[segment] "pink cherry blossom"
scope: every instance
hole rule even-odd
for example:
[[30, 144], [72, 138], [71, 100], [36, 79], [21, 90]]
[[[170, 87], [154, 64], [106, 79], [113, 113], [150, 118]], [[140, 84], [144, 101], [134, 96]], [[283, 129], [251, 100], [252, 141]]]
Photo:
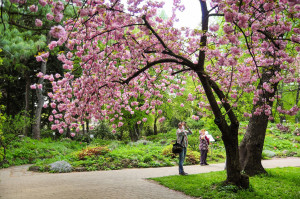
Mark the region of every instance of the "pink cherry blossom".
[[37, 88], [36, 84], [34, 84], [29, 87], [32, 89], [36, 89]]
[[218, 31], [219, 27], [219, 25], [217, 24], [213, 25], [212, 25], [209, 27], [210, 31], [214, 32]]
[[38, 6], [34, 5], [31, 5], [29, 8], [30, 11], [33, 12], [37, 12], [38, 10]]
[[50, 115], [49, 117], [49, 121], [52, 122], [53, 120], [53, 115]]
[[60, 25], [56, 26], [55, 26], [51, 28], [50, 33], [54, 38], [60, 38], [65, 36], [66, 34], [66, 32], [64, 28]]
[[35, 21], [35, 25], [38, 27], [40, 27], [44, 24], [43, 23], [40, 19], [36, 19]]
[[56, 22], [60, 22], [62, 20], [63, 16], [63, 14], [59, 13], [54, 16], [54, 19]]
[[48, 46], [50, 50], [52, 50], [57, 46], [57, 42], [55, 41], [51, 41], [49, 45]]
[[39, 0], [39, 4], [43, 7], [47, 5], [47, 4], [46, 0]]
[[37, 77], [41, 78], [45, 75], [41, 72], [39, 72], [37, 75]]
[[52, 14], [48, 13], [46, 16], [49, 21], [50, 19], [50, 21], [54, 19], [54, 16]]
[[37, 84], [37, 88], [40, 89], [42, 89], [43, 85], [41, 84]]
[[36, 56], [36, 60], [39, 61], [37, 62], [44, 61], [42, 57], [40, 56]]

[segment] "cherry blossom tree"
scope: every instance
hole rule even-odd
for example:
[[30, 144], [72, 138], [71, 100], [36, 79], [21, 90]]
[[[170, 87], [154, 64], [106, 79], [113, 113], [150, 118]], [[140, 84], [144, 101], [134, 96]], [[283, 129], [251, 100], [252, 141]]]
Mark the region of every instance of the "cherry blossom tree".
[[[63, 76], [48, 74], [43, 74], [43, 78], [52, 82], [53, 92], [47, 94], [52, 100], [51, 106], [53, 110], [49, 120], [54, 122], [52, 129], [57, 130], [61, 133], [68, 128], [73, 128], [79, 131], [81, 123], [86, 119], [102, 120], [111, 118], [115, 118], [113, 128], [121, 127], [124, 123], [119, 120], [124, 110], [134, 114], [136, 109], [148, 113], [163, 103], [162, 97], [164, 92], [174, 93], [178, 95], [183, 95], [182, 76], [189, 75], [198, 83], [197, 92], [203, 93], [204, 97], [215, 117], [215, 123], [221, 131], [227, 155], [227, 177], [226, 182], [245, 188], [249, 186], [248, 177], [241, 174], [241, 167], [239, 159], [238, 138], [239, 122], [236, 116], [235, 107], [240, 97], [245, 93], [254, 93], [253, 103], [255, 107], [253, 113], [245, 113], [245, 116], [265, 115], [268, 119], [272, 119], [271, 105], [267, 103], [280, 96], [272, 95], [279, 81], [294, 82], [300, 81], [296, 76], [294, 63], [299, 50], [299, 29], [292, 26], [299, 17], [299, 7], [296, 3], [285, 0], [268, 1], [264, 0], [212, 0], [209, 10], [206, 1], [199, 0], [199, 9], [202, 13], [202, 19], [201, 30], [185, 28], [177, 29], [173, 27], [176, 17], [176, 12], [185, 9], [180, 0], [174, 0], [173, 14], [169, 19], [163, 20], [157, 16], [158, 10], [164, 6], [162, 2], [135, 0], [128, 0], [125, 5], [121, 0], [104, 1], [106, 0], [67, 1], [65, 5], [60, 1], [49, 1], [39, 0], [40, 5], [44, 6], [49, 5], [53, 11], [45, 16], [50, 20], [61, 21], [66, 7], [73, 7], [77, 12], [76, 16], [65, 20], [63, 25], [58, 25], [51, 28], [50, 33], [54, 40], [48, 45], [51, 51], [57, 46], [65, 45], [68, 50], [59, 54], [58, 58], [63, 64], [63, 68], [68, 71]], [[225, 21], [224, 25], [216, 24], [209, 25], [210, 17], [224, 17]], [[279, 110], [294, 115], [298, 110], [298, 106], [288, 110]], [[137, 99], [140, 94], [144, 96], [144, 102], [128, 103]], [[224, 29], [222, 36], [215, 32], [220, 28]], [[200, 100], [199, 107], [203, 108], [208, 106]], [[73, 75], [78, 71], [82, 72], [78, 78]], [[43, 61], [43, 54], [36, 59]], [[191, 93], [188, 99], [195, 99]], [[37, 26], [41, 24], [40, 20], [36, 22]], [[161, 116], [160, 121], [165, 120]]]

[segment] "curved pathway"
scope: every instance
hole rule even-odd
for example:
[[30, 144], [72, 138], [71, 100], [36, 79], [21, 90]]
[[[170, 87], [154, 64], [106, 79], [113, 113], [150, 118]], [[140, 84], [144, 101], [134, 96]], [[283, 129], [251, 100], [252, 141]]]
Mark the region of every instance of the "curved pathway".
[[[65, 173], [39, 173], [28, 171], [28, 165], [18, 166], [5, 169], [0, 169], [0, 198], [3, 199], [145, 199], [189, 199], [190, 197], [183, 194], [184, 193], [174, 191], [146, 179], [147, 178], [174, 175], [178, 175], [178, 167], [147, 168], [137, 169], [128, 169], [108, 171], [81, 172]], [[300, 166], [300, 158], [274, 158], [276, 159], [262, 161], [264, 167], [267, 168], [294, 166]], [[212, 164], [208, 166], [202, 167], [198, 165], [189, 166], [185, 166], [185, 171], [191, 174], [203, 173], [213, 171], [219, 171], [224, 169], [224, 163], [219, 164]]]

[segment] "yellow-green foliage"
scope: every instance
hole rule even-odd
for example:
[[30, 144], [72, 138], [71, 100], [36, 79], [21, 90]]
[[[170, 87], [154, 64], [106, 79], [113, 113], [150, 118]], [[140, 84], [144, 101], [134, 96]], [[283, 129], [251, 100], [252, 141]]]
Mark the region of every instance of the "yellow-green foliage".
[[103, 147], [101, 146], [99, 147], [88, 147], [76, 153], [76, 156], [81, 160], [86, 159], [86, 157], [96, 156], [103, 155], [104, 155], [110, 151], [107, 147]]
[[188, 150], [186, 157], [186, 161], [192, 164], [195, 164], [199, 163], [200, 157], [200, 153], [198, 151], [194, 151]]
[[162, 153], [163, 155], [168, 156], [172, 156], [173, 155], [172, 150], [172, 146], [174, 145], [171, 144], [169, 145], [167, 145], [167, 146], [163, 148]]

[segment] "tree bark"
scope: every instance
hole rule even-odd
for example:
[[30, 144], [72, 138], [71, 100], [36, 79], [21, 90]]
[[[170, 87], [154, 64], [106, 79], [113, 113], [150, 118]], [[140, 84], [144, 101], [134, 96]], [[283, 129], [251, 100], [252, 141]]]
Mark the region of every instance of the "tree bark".
[[154, 119], [154, 130], [153, 134], [156, 135], [158, 134], [157, 123], [157, 117], [155, 114]]
[[[36, 91], [38, 102], [37, 101], [37, 106], [35, 112], [35, 116], [33, 125], [32, 129], [33, 133], [33, 137], [36, 139], [40, 139], [41, 135], [41, 127], [40, 129], [41, 123], [41, 117], [42, 109], [44, 104], [43, 87], [42, 89], [38, 89], [37, 87]], [[41, 65], [41, 72], [44, 74], [46, 74], [47, 64], [47, 60], [44, 60]], [[39, 78], [38, 83], [39, 84], [43, 85], [44, 81], [44, 78]], [[50, 42], [51, 37], [49, 33], [47, 36], [47, 44], [51, 43]]]
[[268, 117], [264, 115], [257, 115], [259, 116], [254, 116], [250, 119], [246, 133], [240, 145], [240, 159], [242, 170], [244, 170], [247, 175], [252, 176], [259, 174], [266, 173], [266, 172], [261, 163], [262, 153], [264, 144], [265, 134], [268, 122]]
[[[300, 89], [300, 83], [298, 83], [298, 87], [296, 97], [296, 101], [295, 105], [297, 106], [299, 101]], [[297, 117], [295, 117], [295, 122], [298, 123], [299, 122], [299, 118]]]
[[69, 127], [67, 127], [66, 132], [66, 136], [67, 138], [71, 138], [71, 131]]
[[[30, 78], [28, 74], [28, 72], [25, 72], [26, 85], [25, 92], [25, 120], [29, 120], [30, 118], [29, 112], [30, 108], [30, 85], [31, 83]], [[24, 136], [28, 136], [29, 132], [29, 126], [25, 126], [24, 131]]]
[[[41, 89], [36, 88], [36, 93], [38, 101], [37, 102], [37, 106], [35, 112], [35, 116], [33, 126], [33, 138], [39, 140], [41, 137], [40, 129], [41, 123], [41, 116], [42, 110], [44, 103], [43, 88]], [[41, 64], [41, 72], [44, 74], [46, 74], [46, 69], [47, 63], [46, 61]], [[45, 78], [39, 78], [38, 83], [39, 84], [43, 85], [44, 79]]]
[[139, 137], [135, 128], [132, 128], [129, 130], [131, 141], [135, 142], [138, 141]]
[[[238, 186], [242, 188], [249, 188], [249, 177], [241, 174], [241, 170], [239, 158], [238, 137], [238, 133], [239, 123], [230, 105], [227, 101], [225, 96], [223, 92], [215, 82], [208, 77], [205, 73], [204, 65], [205, 61], [205, 51], [200, 49], [199, 55], [199, 59], [198, 63], [194, 67], [194, 71], [197, 73], [203, 87], [211, 108], [215, 117], [215, 123], [218, 127], [222, 134], [222, 139], [224, 143], [226, 152], [227, 160], [227, 168], [226, 166], [227, 174], [227, 178], [225, 182], [227, 184], [232, 184]], [[209, 13], [207, 9], [206, 1], [199, 0], [201, 6], [202, 14], [202, 30], [205, 34], [208, 30], [208, 25]], [[224, 117], [219, 107], [214, 92], [218, 97], [220, 101], [222, 101], [224, 109], [225, 109], [227, 113]], [[205, 47], [207, 44], [207, 37], [204, 33], [200, 40], [200, 47]], [[229, 120], [231, 124], [229, 126], [225, 117], [227, 115]]]
[[249, 177], [245, 175], [241, 174], [241, 169], [239, 159], [238, 138], [238, 130], [239, 126], [237, 125], [231, 125], [228, 132], [226, 132], [222, 133], [222, 139], [224, 143], [226, 152], [226, 162], [227, 178], [225, 182], [227, 184], [233, 184], [240, 187], [247, 188], [249, 187]]
[[[273, 106], [273, 102], [268, 99], [274, 96], [277, 90], [278, 83], [273, 85], [274, 92], [270, 93], [265, 91], [259, 96], [259, 100], [257, 104], [253, 106], [252, 115], [248, 124], [247, 129], [239, 148], [240, 152], [240, 161], [242, 169], [247, 175], [252, 176], [259, 174], [267, 173], [266, 172], [261, 163], [263, 147], [268, 123], [268, 116], [263, 113], [260, 115], [255, 115], [253, 114], [257, 106], [261, 106], [265, 104], [269, 105], [271, 107]], [[269, 82], [273, 75], [274, 75], [274, 71], [265, 70], [262, 75], [260, 82], [257, 89], [261, 89], [264, 82]], [[279, 70], [279, 66], [275, 69]]]

